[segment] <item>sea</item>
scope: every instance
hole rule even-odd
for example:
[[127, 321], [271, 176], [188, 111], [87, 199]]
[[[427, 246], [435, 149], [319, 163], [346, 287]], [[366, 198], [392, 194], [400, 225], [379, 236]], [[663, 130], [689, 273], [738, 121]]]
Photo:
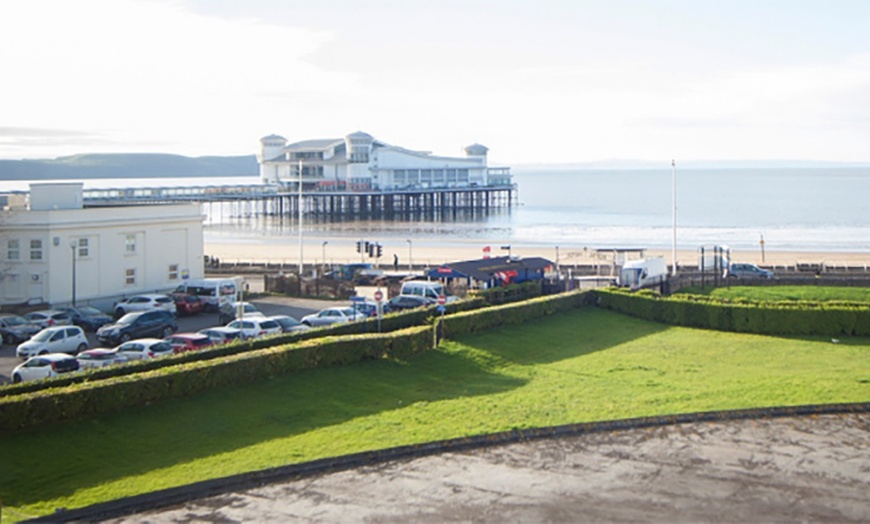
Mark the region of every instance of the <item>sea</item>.
[[[500, 247], [554, 247], [568, 249], [640, 248], [649, 249], [671, 249], [675, 229], [678, 249], [695, 249], [704, 246], [727, 246], [737, 250], [758, 250], [762, 243], [770, 251], [870, 253], [870, 167], [674, 169], [669, 166], [662, 169], [513, 169], [513, 176], [518, 188], [514, 207], [472, 216], [465, 214], [433, 219], [422, 216], [409, 219], [341, 221], [303, 218], [302, 234], [307, 243], [367, 240], [397, 246], [412, 238], [432, 245], [459, 243], [491, 244]], [[205, 242], [250, 242], [283, 244], [296, 242], [300, 232], [295, 217], [238, 216], [225, 206], [205, 205]], [[246, 177], [116, 179], [81, 179], [87, 189], [97, 188], [258, 184], [258, 176]], [[29, 181], [0, 181], [0, 191], [28, 189]]]

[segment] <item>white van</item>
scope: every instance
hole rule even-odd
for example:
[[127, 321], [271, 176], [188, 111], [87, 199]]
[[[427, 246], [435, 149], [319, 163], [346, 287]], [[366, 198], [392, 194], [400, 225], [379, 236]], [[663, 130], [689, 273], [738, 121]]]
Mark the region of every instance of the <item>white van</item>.
[[425, 297], [437, 300], [440, 295], [445, 295], [447, 301], [450, 302], [456, 300], [456, 296], [448, 295], [445, 288], [441, 282], [437, 281], [433, 281], [411, 280], [403, 283], [400, 292], [401, 295], [413, 295]]
[[207, 311], [218, 311], [225, 304], [235, 302], [242, 288], [244, 280], [243, 277], [231, 277], [227, 278], [214, 278], [194, 279], [186, 281], [174, 291], [178, 293], [185, 293], [198, 296], [203, 302], [204, 306]]

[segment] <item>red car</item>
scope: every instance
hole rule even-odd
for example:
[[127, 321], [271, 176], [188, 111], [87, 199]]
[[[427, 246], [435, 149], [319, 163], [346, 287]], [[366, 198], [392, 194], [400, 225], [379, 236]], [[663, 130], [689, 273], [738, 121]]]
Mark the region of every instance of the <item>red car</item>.
[[176, 305], [176, 311], [178, 315], [191, 315], [196, 314], [204, 310], [205, 305], [198, 296], [180, 293], [176, 293], [171, 295]]
[[200, 333], [177, 333], [162, 340], [168, 342], [173, 348], [175, 354], [179, 353], [202, 349], [215, 344], [208, 336]]

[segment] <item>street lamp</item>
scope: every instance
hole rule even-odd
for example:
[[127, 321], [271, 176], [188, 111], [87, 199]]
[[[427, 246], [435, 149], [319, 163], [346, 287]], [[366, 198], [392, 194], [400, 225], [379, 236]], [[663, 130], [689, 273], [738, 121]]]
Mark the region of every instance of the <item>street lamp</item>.
[[75, 307], [76, 305], [76, 251], [78, 243], [76, 239], [70, 239], [70, 245], [72, 257], [72, 306]]
[[410, 239], [405, 240], [408, 244], [409, 253], [408, 260], [408, 269], [409, 273], [413, 271], [412, 247], [412, 240]]
[[300, 282], [303, 276], [304, 265], [303, 252], [303, 189], [302, 166], [302, 161], [300, 159], [298, 165], [298, 186], [298, 222], [299, 260], [298, 271]]
[[672, 229], [672, 276], [677, 276], [677, 205], [676, 201], [677, 195], [675, 161], [676, 160], [672, 159]]

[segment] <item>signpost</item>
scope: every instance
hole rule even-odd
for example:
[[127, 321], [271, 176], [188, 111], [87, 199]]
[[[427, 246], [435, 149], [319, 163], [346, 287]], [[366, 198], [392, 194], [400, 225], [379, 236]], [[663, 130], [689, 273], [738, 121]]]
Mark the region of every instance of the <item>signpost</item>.
[[436, 346], [440, 341], [443, 334], [443, 328], [444, 316], [446, 309], [446, 296], [442, 294], [437, 297], [437, 305], [436, 310], [441, 313], [441, 318], [438, 324], [436, 335]]
[[381, 289], [377, 289], [374, 293], [373, 297], [377, 304], [377, 319], [378, 331], [380, 334], [381, 330], [382, 305], [383, 293]]

